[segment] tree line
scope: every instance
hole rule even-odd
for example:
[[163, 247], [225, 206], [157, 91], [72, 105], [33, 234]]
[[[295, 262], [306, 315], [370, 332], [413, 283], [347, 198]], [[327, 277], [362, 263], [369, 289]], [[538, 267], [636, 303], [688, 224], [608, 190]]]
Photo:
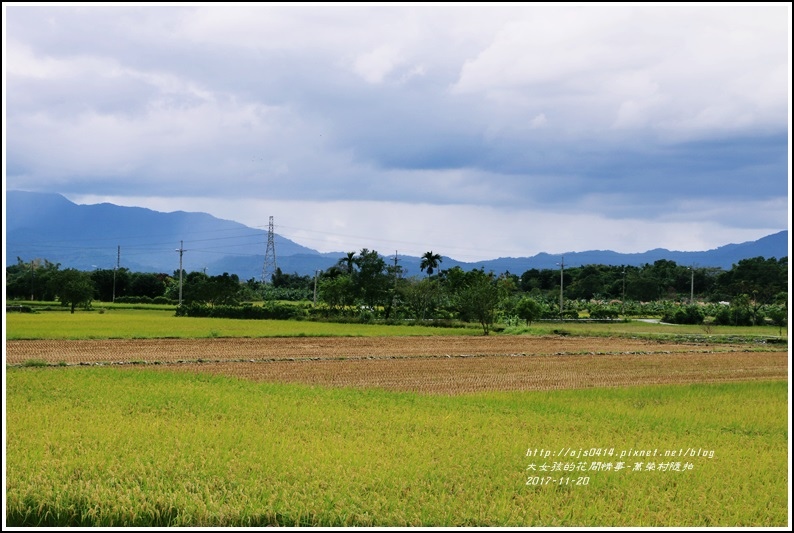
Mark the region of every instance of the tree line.
[[[287, 300], [308, 302], [314, 313], [330, 318], [391, 319], [455, 319], [480, 323], [486, 333], [496, 321], [522, 320], [527, 323], [542, 318], [577, 318], [584, 313], [591, 318], [611, 318], [649, 313], [649, 309], [673, 321], [699, 323], [707, 313], [718, 323], [752, 324], [786, 311], [788, 284], [788, 260], [759, 257], [741, 260], [729, 270], [684, 266], [664, 259], [640, 266], [589, 265], [556, 269], [529, 269], [521, 274], [485, 272], [483, 268], [465, 271], [459, 266], [442, 269], [443, 257], [431, 251], [422, 256], [420, 276], [406, 276], [398, 261], [389, 262], [376, 251], [365, 248], [342, 256], [335, 265], [312, 276], [284, 273], [278, 268], [267, 284], [253, 279], [242, 281], [235, 273], [210, 276], [202, 272], [183, 272], [181, 285], [178, 270], [171, 274], [130, 272], [126, 269], [99, 269], [89, 272], [60, 268], [59, 264], [44, 260], [22, 261], [6, 268], [6, 295], [9, 300], [58, 300], [72, 308], [93, 301], [176, 303], [210, 306], [236, 306], [243, 302]], [[696, 302], [701, 307], [685, 310]]]

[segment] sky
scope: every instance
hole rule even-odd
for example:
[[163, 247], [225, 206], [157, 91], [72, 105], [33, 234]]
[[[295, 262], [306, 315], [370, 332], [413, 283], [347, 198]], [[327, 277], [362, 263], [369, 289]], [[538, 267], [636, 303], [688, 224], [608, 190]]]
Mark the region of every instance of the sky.
[[4, 191], [17, 190], [59, 193], [82, 205], [105, 202], [165, 211], [198, 211], [266, 230], [271, 215], [277, 234], [321, 252], [375, 250], [385, 255], [434, 253], [464, 261], [605, 249], [628, 253], [660, 248], [693, 252], [753, 240], [787, 229], [791, 218], [790, 171], [792, 4], [623, 5], [531, 4], [354, 4], [35, 5], [3, 3]]

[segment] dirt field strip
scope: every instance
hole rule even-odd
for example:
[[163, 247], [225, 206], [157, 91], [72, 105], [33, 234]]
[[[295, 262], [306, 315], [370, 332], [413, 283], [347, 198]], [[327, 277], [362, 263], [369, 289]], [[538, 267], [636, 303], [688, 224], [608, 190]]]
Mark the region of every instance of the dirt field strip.
[[745, 352], [750, 349], [747, 345], [662, 343], [648, 340], [592, 337], [471, 336], [433, 337], [326, 337], [182, 339], [50, 340], [18, 340], [6, 342], [6, 364], [15, 365], [30, 360], [72, 364], [104, 362], [151, 362], [228, 361], [299, 360], [450, 356], [604, 354], [621, 354]]
[[541, 390], [659, 384], [717, 382], [788, 378], [788, 353], [746, 345], [664, 343], [635, 339], [564, 337], [467, 337], [306, 338], [109, 340], [63, 341], [7, 341], [6, 365], [21, 365], [30, 360], [43, 361], [53, 365], [125, 365], [129, 368], [155, 368], [165, 370], [222, 374], [251, 380], [342, 387], [375, 387], [391, 390], [438, 394], [453, 394], [492, 391]]
[[714, 354], [694, 353], [631, 355], [495, 356], [469, 358], [412, 358], [392, 359], [254, 363], [217, 362], [157, 367], [161, 369], [220, 374], [260, 381], [295, 383], [340, 387], [375, 387], [391, 390], [438, 394], [455, 394], [492, 391], [542, 390], [662, 384], [700, 383], [768, 379], [787, 379], [787, 354], [783, 352], [741, 353], [735, 352]]

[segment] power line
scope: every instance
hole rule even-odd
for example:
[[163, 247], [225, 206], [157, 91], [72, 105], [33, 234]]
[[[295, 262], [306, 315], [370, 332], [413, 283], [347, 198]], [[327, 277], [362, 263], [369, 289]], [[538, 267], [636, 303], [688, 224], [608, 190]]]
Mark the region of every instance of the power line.
[[[515, 253], [515, 250], [486, 250], [481, 247], [473, 248], [456, 246], [452, 246], [445, 244], [400, 240], [377, 237], [360, 236], [294, 227], [290, 226], [278, 225], [277, 228], [281, 228], [315, 234], [324, 235], [361, 241], [365, 244], [377, 241], [384, 243], [404, 245], [434, 249], [438, 248], [448, 250], [452, 250], [460, 252], [475, 252], [479, 254], [485, 252], [489, 252], [495, 255]], [[315, 238], [307, 236], [291, 234], [279, 231], [279, 235], [294, 241], [313, 241], [329, 244], [328, 239]]]
[[[114, 237], [99, 237], [88, 239], [69, 239], [38, 241], [26, 241], [26, 245], [30, 246], [45, 247], [52, 247], [59, 246], [65, 243], [77, 245], [82, 249], [104, 249], [105, 247], [101, 245], [93, 247], [87, 247], [78, 243], [89, 242], [93, 243], [111, 240], [122, 241], [134, 241], [148, 236], [116, 236]], [[252, 238], [257, 239], [261, 237], [263, 232], [256, 230], [256, 233], [249, 232], [245, 234], [206, 238], [202, 239], [193, 239], [189, 242], [223, 241], [230, 239], [248, 239]], [[138, 248], [160, 246], [168, 246], [170, 241], [146, 241], [135, 244], [129, 243], [124, 245], [129, 247]], [[206, 232], [191, 232], [183, 233], [177, 233], [169, 234], [175, 236], [179, 235], [202, 234]], [[230, 230], [210, 230], [205, 233], [212, 233], [220, 231], [232, 231]]]
[[[362, 246], [372, 248], [372, 242], [376, 241], [381, 244], [390, 243], [397, 243], [403, 246], [444, 248], [447, 255], [455, 251], [461, 252], [468, 251], [483, 253], [483, 248], [468, 248], [445, 245], [439, 246], [430, 243], [370, 237], [281, 225], [269, 224], [267, 233], [268, 237], [267, 247], [265, 252], [267, 264], [263, 266], [263, 276], [266, 282], [269, 275], [275, 273], [276, 265], [275, 242], [275, 229], [279, 229], [279, 235], [297, 243], [311, 241], [333, 244], [332, 240], [315, 237], [319, 235], [332, 236], [341, 240], [354, 240], [361, 242], [354, 247]], [[243, 248], [249, 251], [254, 243], [251, 239], [260, 239], [263, 231], [249, 227], [188, 232], [185, 234], [197, 237], [189, 240], [190, 251], [220, 255], [233, 255], [243, 257], [254, 257], [260, 254], [232, 252], [233, 248]], [[95, 239], [56, 240], [33, 242], [28, 241], [15, 247], [14, 253], [40, 253], [44, 248], [54, 251], [75, 250], [100, 252], [108, 249], [100, 244], [94, 246], [82, 244], [86, 242], [99, 243], [110, 239], [110, 237], [99, 237]], [[141, 257], [146, 255], [167, 253], [170, 248], [167, 241], [163, 241], [164, 235], [158, 235], [157, 241], [132, 242], [144, 236], [134, 235], [124, 238], [115, 237], [125, 248], [126, 257]], [[342, 248], [351, 246], [349, 241], [347, 245], [339, 242], [340, 252]], [[195, 246], [201, 243], [212, 244], [208, 246]], [[497, 255], [502, 252], [490, 250], [493, 254]]]

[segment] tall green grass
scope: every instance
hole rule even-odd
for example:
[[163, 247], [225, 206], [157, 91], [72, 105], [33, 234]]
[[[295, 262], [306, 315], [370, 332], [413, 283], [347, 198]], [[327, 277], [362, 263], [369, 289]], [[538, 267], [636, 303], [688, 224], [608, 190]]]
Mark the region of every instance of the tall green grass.
[[[20, 526], [720, 526], [785, 526], [787, 518], [787, 382], [771, 382], [488, 394], [442, 397], [368, 390], [348, 390], [247, 382], [223, 377], [101, 368], [7, 368], [7, 525]], [[527, 484], [543, 457], [527, 456], [527, 450], [568, 450], [613, 449], [613, 455], [571, 460], [550, 456], [545, 463], [616, 462], [623, 450], [714, 450], [714, 458], [690, 457], [691, 471], [577, 471], [548, 474], [569, 483]], [[587, 477], [587, 485], [574, 485], [577, 479]]]

